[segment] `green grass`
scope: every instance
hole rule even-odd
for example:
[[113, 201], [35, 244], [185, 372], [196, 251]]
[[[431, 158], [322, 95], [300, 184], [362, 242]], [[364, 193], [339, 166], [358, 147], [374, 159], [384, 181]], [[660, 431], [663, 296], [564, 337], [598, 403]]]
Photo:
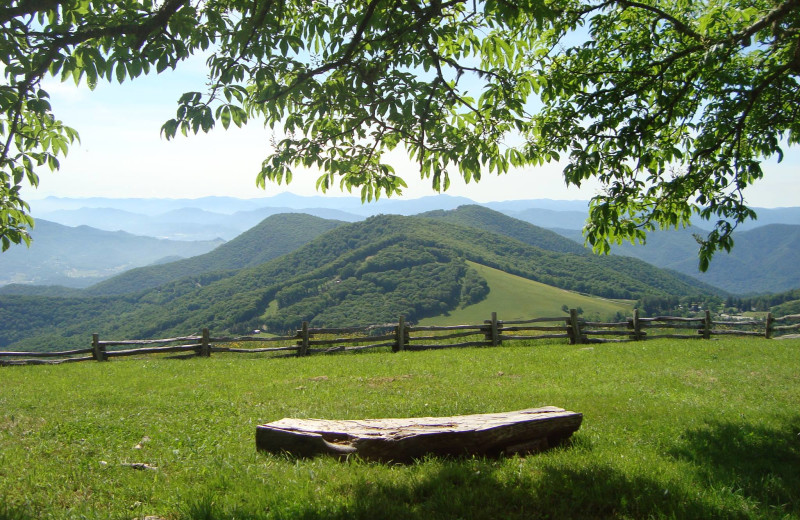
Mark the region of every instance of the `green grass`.
[[552, 317], [569, 316], [560, 309], [566, 304], [568, 308], [582, 308], [586, 316], [609, 317], [618, 312], [628, 316], [632, 314], [633, 302], [606, 299], [572, 292], [523, 278], [492, 268], [471, 262], [466, 262], [486, 280], [490, 288], [487, 298], [476, 304], [452, 311], [447, 315], [420, 320], [421, 325], [479, 324], [490, 317], [492, 312], [498, 312], [498, 319], [510, 321], [529, 318], [533, 316]]
[[[409, 353], [346, 354], [283, 359], [215, 354], [209, 359], [129, 359], [100, 363], [0, 368], [0, 519], [66, 518], [129, 519], [155, 515], [168, 519], [365, 518], [800, 518], [800, 340], [725, 339], [709, 341], [665, 341], [587, 346], [555, 344]], [[286, 417], [363, 418], [466, 414], [510, 410], [552, 404], [584, 413], [584, 422], [571, 445], [533, 456], [490, 459], [444, 459], [430, 457], [409, 465], [294, 458], [255, 452], [255, 425]], [[136, 470], [122, 463], [145, 462], [158, 470]]]

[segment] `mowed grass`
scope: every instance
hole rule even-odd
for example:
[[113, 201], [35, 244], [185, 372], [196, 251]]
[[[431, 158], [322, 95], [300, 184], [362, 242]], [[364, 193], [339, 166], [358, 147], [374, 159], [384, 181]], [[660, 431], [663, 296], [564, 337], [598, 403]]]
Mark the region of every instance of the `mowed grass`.
[[[149, 358], [66, 365], [0, 368], [0, 519], [67, 518], [127, 519], [154, 516], [166, 519], [375, 518], [799, 518], [800, 509], [800, 340], [725, 339], [708, 341], [657, 340], [639, 343], [571, 346], [564, 343], [422, 352], [351, 354], [280, 359], [217, 354], [185, 360]], [[584, 413], [584, 423], [569, 445], [529, 457], [443, 459], [431, 456], [407, 466], [325, 458], [303, 459], [255, 452], [255, 425], [289, 416], [341, 419], [467, 414], [512, 410], [551, 404]], [[146, 463], [158, 469], [137, 470], [124, 463]]]
[[480, 324], [491, 317], [492, 312], [498, 312], [498, 319], [508, 321], [526, 319], [532, 316], [545, 316], [549, 317], [568, 316], [562, 309], [563, 304], [570, 308], [581, 308], [586, 316], [610, 317], [619, 312], [627, 316], [632, 315], [633, 302], [606, 299], [583, 295], [519, 277], [496, 269], [471, 262], [466, 262], [486, 280], [490, 288], [488, 295], [482, 302], [452, 311], [448, 315], [427, 318], [420, 321], [420, 325]]

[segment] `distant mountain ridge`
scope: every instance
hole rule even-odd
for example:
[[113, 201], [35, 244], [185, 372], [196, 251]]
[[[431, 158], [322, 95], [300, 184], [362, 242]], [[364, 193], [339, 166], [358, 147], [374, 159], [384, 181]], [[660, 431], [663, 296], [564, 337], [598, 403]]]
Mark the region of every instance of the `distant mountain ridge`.
[[[663, 268], [674, 270], [733, 294], [779, 293], [800, 287], [800, 272], [797, 268], [800, 263], [800, 225], [770, 224], [742, 231], [738, 230], [734, 233], [734, 246], [730, 253], [721, 250], [715, 254], [707, 272], [703, 273], [698, 270], [697, 243], [693, 234], [705, 234], [702, 229], [691, 227], [685, 229], [657, 231], [648, 235], [646, 246], [626, 244], [612, 246], [612, 254], [633, 257]], [[557, 232], [575, 241], [583, 241], [579, 231], [562, 229]]]
[[86, 287], [99, 281], [136, 267], [151, 264], [169, 256], [185, 258], [209, 252], [224, 242], [220, 239], [208, 241], [175, 241], [135, 235], [125, 232], [109, 232], [85, 226], [70, 227], [38, 218], [32, 234], [34, 240], [29, 248], [22, 246], [13, 247], [0, 255], [0, 286], [15, 283], [46, 285], [57, 285], [76, 288]]
[[[86, 225], [110, 231], [122, 230], [134, 234], [180, 240], [211, 240], [219, 238], [230, 240], [254, 226], [270, 215], [291, 212], [305, 213], [327, 219], [354, 222], [379, 214], [413, 215], [431, 211], [450, 211], [462, 206], [476, 205], [491, 209], [534, 225], [564, 234], [583, 228], [588, 214], [588, 201], [539, 199], [517, 200], [478, 203], [463, 197], [455, 197], [444, 194], [413, 199], [383, 199], [363, 205], [357, 197], [300, 196], [289, 193], [282, 193], [274, 196], [254, 199], [240, 199], [229, 197], [207, 197], [196, 199], [128, 199], [94, 198], [78, 199], [50, 197], [32, 201], [32, 214], [36, 217], [71, 226]], [[800, 225], [800, 207], [784, 208], [756, 208], [758, 220], [740, 225], [739, 232], [772, 224]], [[698, 219], [695, 223], [698, 232], [711, 225]], [[688, 258], [694, 258], [697, 251], [692, 251]]]
[[300, 213], [288, 213], [269, 216], [259, 224], [230, 241], [203, 255], [165, 264], [154, 265], [131, 270], [86, 289], [85, 294], [94, 296], [124, 294], [153, 288], [183, 278], [215, 271], [237, 270], [258, 265], [293, 251], [324, 233], [343, 224], [341, 221], [329, 220]]
[[43, 217], [69, 226], [90, 225], [99, 229], [111, 231], [123, 230], [134, 234], [166, 238], [177, 240], [201, 240], [215, 238], [232, 239], [256, 225], [269, 216], [284, 213], [301, 213], [324, 218], [350, 222], [360, 220], [364, 217], [341, 211], [323, 208], [307, 208], [301, 211], [286, 207], [270, 207], [250, 209], [229, 214], [217, 213], [194, 207], [183, 207], [154, 215], [150, 215], [112, 208], [100, 207], [94, 208], [63, 209], [40, 213], [37, 218]]

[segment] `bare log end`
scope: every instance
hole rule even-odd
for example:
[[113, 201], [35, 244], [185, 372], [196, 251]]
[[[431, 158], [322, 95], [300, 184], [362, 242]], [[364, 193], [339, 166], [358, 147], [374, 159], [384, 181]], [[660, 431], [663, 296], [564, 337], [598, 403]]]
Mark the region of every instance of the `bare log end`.
[[257, 426], [256, 435], [257, 450], [278, 453], [286, 453], [300, 457], [314, 457], [320, 455], [327, 455], [344, 457], [356, 452], [356, 448], [346, 443], [327, 442], [320, 433], [289, 431], [279, 428], [273, 428], [268, 425]]

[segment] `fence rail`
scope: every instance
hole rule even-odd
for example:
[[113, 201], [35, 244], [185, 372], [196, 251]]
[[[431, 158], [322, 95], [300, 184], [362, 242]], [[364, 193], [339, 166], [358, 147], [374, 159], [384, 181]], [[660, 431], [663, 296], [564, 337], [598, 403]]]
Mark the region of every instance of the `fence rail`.
[[[57, 352], [0, 352], [0, 365], [33, 364], [54, 364], [83, 361], [106, 361], [111, 358], [152, 354], [175, 354], [181, 356], [209, 356], [213, 353], [284, 353], [288, 355], [306, 355], [384, 349], [390, 348], [393, 352], [500, 345], [508, 342], [559, 339], [566, 339], [572, 344], [639, 341], [661, 338], [686, 339], [709, 339], [715, 336], [756, 336], [770, 339], [800, 330], [800, 314], [777, 317], [768, 314], [764, 320], [712, 320], [710, 312], [706, 311], [704, 316], [693, 318], [663, 316], [642, 318], [636, 309], [632, 317], [620, 322], [586, 321], [572, 308], [568, 316], [501, 321], [495, 313], [481, 325], [409, 326], [401, 316], [397, 323], [373, 325], [363, 327], [311, 328], [305, 321], [295, 334], [275, 337], [233, 336], [212, 337], [208, 329], [203, 329], [202, 334], [160, 339], [134, 340], [102, 340], [93, 333], [91, 347]], [[238, 345], [244, 343], [268, 344], [273, 346], [245, 348]]]

